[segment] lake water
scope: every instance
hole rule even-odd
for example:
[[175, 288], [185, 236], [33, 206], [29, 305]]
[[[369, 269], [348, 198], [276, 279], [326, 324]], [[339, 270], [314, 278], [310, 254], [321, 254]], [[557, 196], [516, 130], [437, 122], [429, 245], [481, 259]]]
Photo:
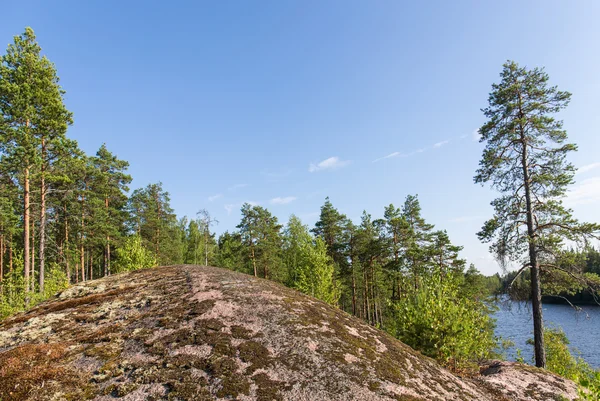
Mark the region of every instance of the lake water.
[[[582, 306], [582, 311], [576, 312], [572, 307], [565, 305], [543, 304], [543, 313], [545, 325], [562, 328], [570, 342], [571, 350], [577, 353], [593, 367], [600, 369], [600, 306]], [[526, 344], [527, 339], [533, 338], [533, 325], [530, 305], [524, 303], [510, 302], [500, 304], [500, 310], [492, 315], [497, 321], [496, 334], [514, 342], [515, 346], [507, 351], [507, 358], [514, 361], [516, 357], [516, 349], [520, 349], [522, 355], [526, 362], [531, 362], [533, 353], [533, 346]]]

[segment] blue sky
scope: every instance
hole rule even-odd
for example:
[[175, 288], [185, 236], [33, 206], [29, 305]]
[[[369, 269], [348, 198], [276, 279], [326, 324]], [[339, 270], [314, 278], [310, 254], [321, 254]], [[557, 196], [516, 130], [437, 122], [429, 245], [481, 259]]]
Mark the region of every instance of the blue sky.
[[0, 43], [3, 48], [27, 26], [33, 27], [44, 51], [58, 68], [68, 108], [74, 112], [75, 122], [69, 133], [91, 155], [105, 142], [110, 150], [130, 162], [134, 188], [162, 180], [178, 214], [191, 216], [205, 207], [220, 221], [217, 231], [236, 228], [242, 202], [255, 202], [267, 207], [284, 222], [292, 212], [312, 226], [327, 195], [338, 209], [358, 222], [363, 208], [378, 218], [387, 204], [401, 205], [407, 194], [419, 194], [425, 219], [448, 231], [454, 242], [465, 247], [462, 255], [486, 274], [500, 269], [474, 235], [492, 212], [489, 203], [496, 194], [472, 182], [483, 147], [474, 138], [474, 131], [485, 121], [480, 109], [485, 107], [492, 82], [498, 82], [502, 64], [509, 58], [529, 67], [545, 66], [553, 84], [574, 94], [570, 106], [560, 115], [571, 138], [581, 149], [570, 160], [582, 169], [568, 201], [582, 220], [600, 222], [600, 98], [600, 52], [600, 1], [411, 2], [389, 1], [260, 1], [249, 2], [115, 1], [7, 2], [1, 6]]

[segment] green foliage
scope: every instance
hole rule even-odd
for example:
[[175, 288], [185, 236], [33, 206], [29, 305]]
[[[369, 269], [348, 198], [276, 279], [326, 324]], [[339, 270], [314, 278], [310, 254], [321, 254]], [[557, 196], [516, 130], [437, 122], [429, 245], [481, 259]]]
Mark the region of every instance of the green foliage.
[[170, 205], [169, 193], [163, 189], [161, 181], [133, 191], [128, 206], [130, 212], [132, 229], [142, 238], [142, 244], [153, 252], [158, 264], [163, 265], [178, 264], [183, 262], [183, 252], [182, 235], [183, 228], [178, 223], [176, 215]]
[[335, 270], [333, 260], [328, 254], [328, 250], [324, 240], [318, 236], [314, 241], [308, 230], [297, 217], [291, 216], [285, 235], [286, 248], [284, 252], [286, 259], [290, 265], [290, 285], [300, 291], [333, 305], [337, 304], [340, 294], [334, 279]]
[[252, 266], [252, 271], [256, 277], [261, 273], [263, 278], [270, 278], [277, 281], [285, 281], [284, 272], [281, 266], [281, 261], [282, 239], [280, 231], [282, 227], [278, 222], [277, 217], [272, 215], [267, 209], [257, 205], [251, 205], [246, 203], [241, 207], [242, 219], [238, 226], [242, 240], [245, 245], [247, 250], [244, 255]]
[[[552, 372], [575, 382], [580, 385], [579, 396], [581, 400], [592, 400], [597, 401], [600, 397], [600, 371], [595, 370], [580, 357], [575, 357], [568, 348], [569, 341], [563, 330], [559, 328], [544, 328], [544, 339], [547, 358], [547, 369]], [[529, 339], [528, 344], [533, 345], [533, 340]]]
[[6, 274], [2, 283], [0, 294], [0, 320], [15, 313], [23, 311], [53, 296], [68, 287], [69, 283], [67, 276], [62, 268], [57, 264], [52, 264], [47, 271], [44, 289], [44, 292], [33, 292], [28, 294], [25, 290], [25, 286], [23, 261], [21, 257], [17, 257], [14, 261], [13, 270]]
[[488, 313], [486, 305], [468, 296], [461, 290], [460, 277], [454, 274], [444, 274], [438, 270], [429, 275], [421, 278], [419, 288], [403, 293], [398, 301], [393, 302], [395, 315], [392, 333], [403, 342], [448, 366], [456, 368], [464, 368], [481, 359], [489, 357], [492, 349], [497, 345], [493, 333], [494, 324]]
[[125, 271], [137, 270], [139, 269], [152, 267], [157, 265], [156, 259], [153, 253], [144, 246], [141, 237], [138, 235], [132, 235], [126, 239], [123, 245], [116, 250], [115, 272], [117, 273]]
[[243, 246], [241, 237], [239, 233], [229, 233], [227, 231], [221, 235], [218, 240], [218, 251], [216, 257], [216, 265], [234, 270], [250, 273], [250, 269], [245, 270], [243, 260]]
[[565, 159], [569, 153], [578, 149], [575, 145], [567, 142], [567, 135], [562, 122], [553, 116], [568, 106], [571, 94], [548, 84], [549, 78], [543, 69], [536, 68], [529, 70], [512, 61], [507, 61], [503, 66], [500, 83], [492, 85], [487, 107], [483, 111], [487, 121], [478, 131], [485, 146], [474, 181], [481, 184], [490, 183], [492, 188], [502, 194], [490, 203], [494, 209], [494, 216], [485, 223], [478, 235], [481, 241], [490, 244], [490, 250], [501, 262], [515, 261], [531, 271], [531, 296], [534, 327], [536, 366], [545, 367], [543, 339], [543, 323], [541, 301], [541, 271], [561, 270], [556, 255], [563, 249], [565, 240], [583, 243], [587, 237], [600, 230], [600, 225], [579, 222], [573, 216], [573, 212], [562, 204], [568, 185], [573, 183], [575, 167]]

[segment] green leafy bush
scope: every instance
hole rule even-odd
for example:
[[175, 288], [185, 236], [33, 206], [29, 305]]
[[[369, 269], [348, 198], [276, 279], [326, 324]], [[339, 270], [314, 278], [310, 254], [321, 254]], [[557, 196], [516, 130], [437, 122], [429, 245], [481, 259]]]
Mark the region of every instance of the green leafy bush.
[[334, 282], [334, 265], [332, 260], [327, 254], [327, 248], [325, 242], [320, 238], [316, 238], [313, 244], [311, 237], [307, 236], [300, 240], [297, 264], [296, 279], [293, 283], [293, 287], [300, 291], [330, 304], [336, 305], [340, 295], [339, 291]]
[[[569, 349], [569, 341], [562, 329], [553, 327], [548, 327], [544, 329], [544, 336], [547, 361], [547, 369], [552, 372], [578, 383], [580, 387], [579, 392], [579, 396], [581, 400], [600, 400], [600, 371], [595, 370], [586, 362], [582, 358], [574, 356]], [[529, 339], [527, 343], [533, 345], [533, 340]]]
[[424, 354], [434, 358], [445, 365], [457, 369], [473, 367], [478, 360], [490, 357], [497, 344], [493, 334], [494, 323], [488, 314], [489, 308], [482, 302], [466, 296], [461, 289], [461, 278], [455, 274], [443, 274], [438, 271], [422, 278], [418, 288], [408, 287], [412, 289], [402, 295], [400, 299], [392, 304], [395, 313], [395, 317], [391, 331], [397, 338]]
[[116, 249], [115, 254], [117, 260], [114, 266], [115, 273], [134, 270], [156, 266], [157, 262], [152, 252], [143, 246], [141, 237], [137, 235], [134, 235], [127, 238], [123, 246]]
[[51, 297], [69, 286], [67, 275], [58, 264], [53, 264], [46, 270], [44, 290], [41, 294], [34, 282], [33, 291], [27, 293], [24, 288], [26, 288], [23, 271], [23, 262], [22, 258], [17, 256], [13, 262], [13, 270], [8, 272], [4, 277], [1, 288], [0, 295], [0, 319], [24, 310], [37, 304]]

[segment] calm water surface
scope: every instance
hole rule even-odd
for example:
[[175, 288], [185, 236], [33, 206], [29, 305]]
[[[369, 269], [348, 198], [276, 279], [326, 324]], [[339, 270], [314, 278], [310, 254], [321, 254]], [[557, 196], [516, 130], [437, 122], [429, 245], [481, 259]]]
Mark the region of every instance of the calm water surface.
[[[590, 365], [598, 369], [600, 368], [600, 306], [582, 306], [582, 311], [578, 312], [568, 305], [561, 305], [543, 304], [544, 325], [562, 328], [570, 342], [571, 350], [583, 357]], [[516, 349], [520, 349], [526, 362], [531, 362], [533, 353], [533, 346], [526, 344], [526, 340], [533, 337], [533, 325], [530, 306], [524, 303], [510, 302], [499, 304], [500, 308], [493, 316], [497, 321], [496, 334], [515, 343], [515, 347], [507, 351], [507, 358], [514, 361], [516, 357]]]

